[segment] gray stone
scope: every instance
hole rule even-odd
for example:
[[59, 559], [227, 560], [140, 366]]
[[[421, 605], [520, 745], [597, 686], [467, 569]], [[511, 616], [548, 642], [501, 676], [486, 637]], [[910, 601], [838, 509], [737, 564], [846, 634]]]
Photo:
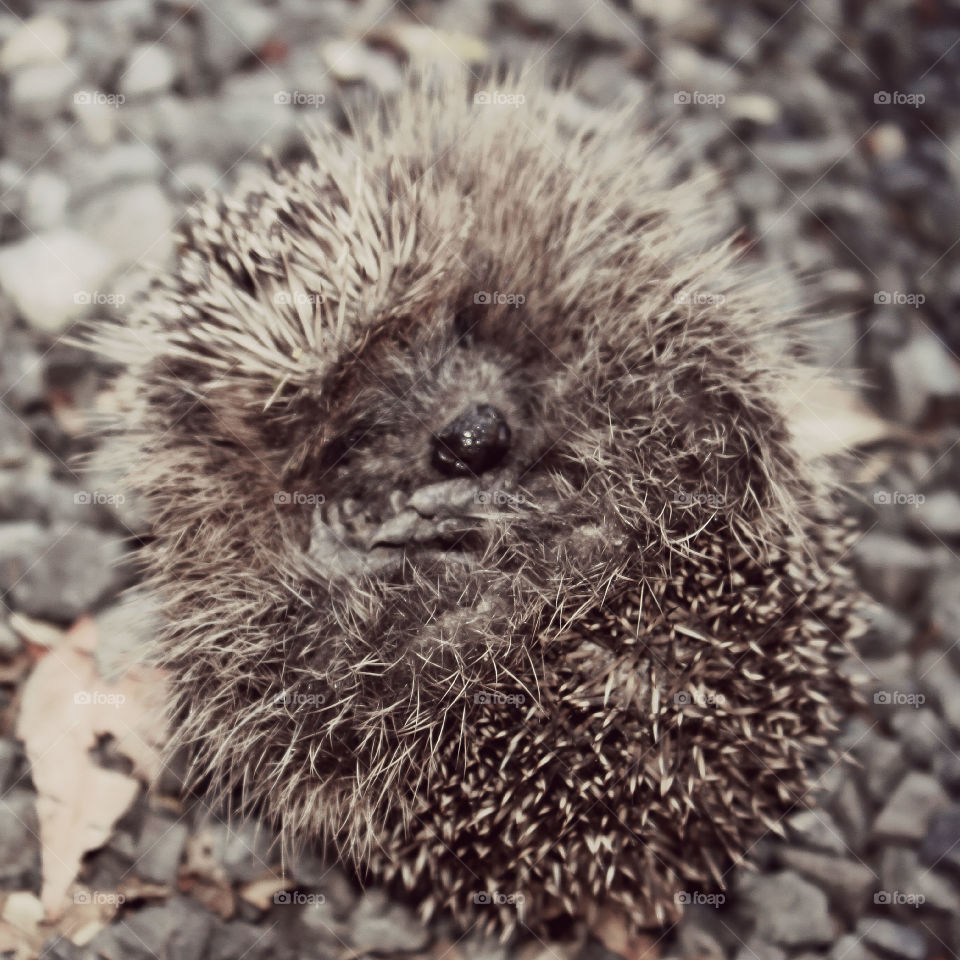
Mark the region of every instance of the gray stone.
[[39, 827], [36, 815], [36, 795], [23, 787], [14, 787], [0, 795], [0, 881], [6, 889], [33, 889], [34, 878], [39, 876], [40, 858]]
[[960, 537], [960, 495], [953, 491], [945, 490], [927, 494], [922, 501], [911, 507], [906, 514], [909, 526], [920, 535], [950, 539]]
[[841, 135], [819, 140], [798, 139], [787, 139], [765, 140], [757, 145], [756, 152], [761, 161], [778, 173], [781, 177], [799, 179], [818, 176], [825, 169], [833, 165], [841, 165], [844, 161], [845, 155], [849, 153], [849, 137]]
[[54, 62], [25, 67], [14, 74], [11, 79], [8, 96], [11, 109], [17, 116], [30, 121], [40, 122], [49, 121], [68, 107], [72, 90], [81, 76], [77, 65], [67, 62]]
[[18, 742], [11, 738], [0, 738], [0, 796], [5, 795], [14, 785], [21, 764], [22, 750]]
[[[7, 661], [11, 660], [19, 654], [23, 647], [22, 642], [19, 637], [6, 621], [0, 619], [0, 661]], [[2, 748], [0, 748], [0, 770], [2, 770]], [[0, 782], [2, 782], [2, 776], [0, 776]], [[2, 791], [2, 786], [0, 786], [0, 791]]]
[[960, 676], [952, 665], [947, 655], [939, 651], [931, 650], [921, 656], [916, 665], [916, 672], [922, 687], [937, 706], [954, 734], [960, 736]]
[[910, 643], [915, 629], [910, 621], [889, 608], [880, 604], [871, 604], [864, 614], [868, 627], [861, 636], [855, 639], [856, 647], [864, 657], [875, 658], [889, 657], [905, 651]]
[[267, 146], [280, 156], [294, 143], [302, 143], [303, 135], [297, 113], [291, 104], [274, 102], [278, 85], [273, 75], [267, 75], [262, 82], [265, 92], [269, 83], [269, 95], [250, 96], [254, 81], [248, 77], [241, 82], [245, 92], [234, 96], [194, 98], [186, 107], [178, 98], [162, 96], [155, 98], [146, 106], [128, 105], [124, 111], [124, 121], [141, 139], [169, 153], [171, 166], [197, 161], [206, 161], [223, 170], [232, 168], [245, 157], [258, 161]]
[[831, 809], [843, 832], [844, 838], [853, 854], [862, 855], [870, 830], [870, 823], [867, 811], [867, 805], [856, 779], [851, 776], [847, 776], [837, 790], [831, 801]]
[[889, 845], [884, 847], [880, 861], [880, 875], [877, 893], [884, 893], [900, 892], [905, 894], [916, 892], [912, 885], [917, 875], [919, 864], [918, 854], [910, 847]]
[[204, 57], [209, 67], [218, 75], [229, 74], [242, 62], [253, 57], [274, 32], [277, 24], [274, 12], [257, 4], [227, 0], [207, 1], [198, 10]]
[[214, 916], [184, 897], [174, 897], [161, 906], [150, 906], [125, 914], [122, 920], [101, 930], [90, 943], [94, 955], [109, 960], [156, 960], [159, 956], [171, 960], [205, 960], [214, 924]]
[[931, 776], [917, 772], [910, 772], [901, 782], [875, 821], [872, 834], [882, 841], [918, 841], [924, 837], [929, 822], [934, 813], [949, 806], [949, 797], [937, 781]]
[[80, 317], [89, 307], [89, 296], [98, 290], [117, 262], [111, 252], [90, 238], [69, 229], [58, 230], [31, 236], [17, 243], [0, 248], [0, 287], [12, 300], [27, 322], [42, 333], [53, 335], [61, 333], [73, 318]]
[[349, 939], [354, 948], [362, 952], [412, 952], [424, 949], [430, 941], [430, 935], [421, 923], [403, 906], [389, 902], [381, 890], [369, 890], [364, 894], [351, 917]]
[[175, 885], [177, 878], [179, 865], [188, 835], [188, 830], [185, 824], [174, 819], [151, 811], [144, 820], [135, 854], [133, 872], [142, 879], [164, 884]]
[[78, 527], [45, 529], [33, 522], [0, 524], [0, 590], [7, 593], [12, 607], [30, 616], [59, 623], [69, 623], [93, 609], [119, 582], [117, 565], [125, 552], [117, 538], [97, 531]]
[[949, 808], [935, 812], [931, 817], [920, 850], [920, 854], [925, 864], [951, 870], [960, 875], [960, 810], [960, 805], [954, 805]]
[[953, 565], [938, 573], [931, 583], [928, 592], [928, 601], [930, 622], [939, 637], [942, 647], [946, 649], [954, 664], [960, 666], [960, 569]]
[[170, 185], [180, 198], [189, 202], [195, 201], [203, 197], [208, 190], [225, 185], [218, 170], [213, 164], [201, 161], [183, 164], [176, 168], [171, 175]]
[[792, 837], [805, 847], [827, 853], [844, 854], [847, 848], [841, 831], [829, 813], [822, 809], [804, 809], [791, 816], [787, 822]]
[[834, 925], [829, 915], [826, 894], [793, 871], [787, 870], [771, 875], [759, 875], [746, 879], [742, 893], [742, 903], [748, 915], [754, 919], [754, 932], [762, 939], [785, 948], [796, 948], [830, 944], [834, 938]]
[[290, 872], [299, 886], [320, 892], [324, 895], [326, 904], [338, 919], [347, 916], [355, 905], [358, 896], [343, 871], [337, 864], [323, 858], [313, 851], [303, 850], [290, 862]]
[[934, 771], [939, 781], [950, 791], [954, 794], [960, 794], [960, 757], [952, 752], [948, 753], [940, 752], [936, 757], [933, 765]]
[[217, 930], [211, 941], [209, 951], [203, 960], [271, 960], [278, 955], [278, 936], [274, 930], [250, 923], [234, 921], [226, 924]]
[[56, 935], [45, 942], [41, 950], [38, 960], [84, 960], [84, 950], [65, 937]]
[[893, 354], [889, 361], [893, 392], [893, 413], [903, 422], [910, 425], [918, 425], [926, 414], [931, 401], [935, 399], [953, 399], [960, 393], [960, 371], [941, 342], [930, 332], [917, 332], [903, 348]]
[[84, 202], [100, 191], [113, 191], [120, 185], [134, 182], [157, 181], [163, 173], [163, 158], [159, 152], [143, 142], [118, 143], [95, 154], [88, 151], [81, 151], [67, 159], [66, 171], [75, 194]]
[[845, 934], [837, 940], [828, 955], [829, 960], [878, 960], [877, 955], [865, 946], [856, 934]]
[[916, 708], [906, 707], [896, 713], [892, 721], [892, 727], [907, 757], [914, 765], [928, 768], [939, 750], [947, 748], [950, 735], [944, 723], [934, 711], [927, 707]]
[[875, 919], [871, 917], [862, 919], [857, 925], [857, 934], [866, 945], [887, 956], [901, 960], [923, 960], [926, 956], [926, 937], [916, 929], [885, 919]]
[[784, 867], [794, 870], [826, 892], [830, 901], [836, 908], [856, 917], [870, 898], [871, 893], [877, 888], [879, 878], [865, 863], [792, 847], [782, 847], [779, 852], [779, 860]]
[[253, 819], [233, 821], [230, 825], [213, 821], [204, 826], [204, 832], [210, 837], [213, 856], [223, 867], [232, 881], [244, 883], [254, 880], [270, 866], [270, 849], [274, 837]]
[[897, 741], [882, 737], [871, 737], [866, 748], [855, 753], [865, 766], [863, 779], [869, 796], [876, 804], [885, 801], [906, 772], [907, 766], [902, 746]]
[[0, 400], [0, 468], [4, 468], [19, 465], [25, 462], [29, 453], [31, 443], [28, 429], [22, 420], [11, 411]]
[[6, 385], [3, 402], [14, 410], [22, 410], [28, 407], [42, 402], [46, 395], [46, 386], [44, 380], [44, 359], [38, 352], [29, 333], [22, 330], [13, 330], [5, 338], [0, 355], [0, 381]]
[[734, 960], [786, 960], [787, 955], [785, 951], [760, 939], [752, 938], [743, 943]]
[[148, 592], [139, 589], [125, 593], [119, 602], [111, 605], [99, 613], [94, 619], [98, 640], [95, 656], [98, 671], [104, 678], [112, 678], [120, 675], [133, 663], [140, 662], [146, 649], [159, 631], [161, 619], [156, 601]]
[[856, 545], [854, 554], [862, 582], [875, 598], [898, 609], [906, 609], [917, 599], [926, 584], [933, 562], [929, 552], [904, 539], [877, 531], [870, 531]]

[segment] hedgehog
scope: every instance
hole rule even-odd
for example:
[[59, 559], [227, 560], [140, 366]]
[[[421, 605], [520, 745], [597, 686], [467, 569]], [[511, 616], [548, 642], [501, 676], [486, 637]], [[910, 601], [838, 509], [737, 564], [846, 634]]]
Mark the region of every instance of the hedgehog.
[[830, 467], [800, 453], [783, 402], [789, 384], [808, 382], [801, 323], [778, 295], [778, 275], [749, 262], [719, 229], [717, 178], [702, 163], [684, 164], [638, 120], [636, 104], [580, 117], [565, 92], [526, 72], [479, 92], [463, 79], [412, 76], [396, 99], [353, 113], [348, 131], [310, 130], [305, 156], [286, 165], [270, 160], [232, 194], [208, 196], [182, 220], [175, 266], [154, 276], [130, 315], [99, 330], [98, 345], [118, 367], [123, 409], [109, 446], [150, 526], [140, 552], [149, 588], [164, 613], [154, 652], [168, 675], [175, 745], [189, 750], [191, 782], [278, 825], [288, 850], [307, 843], [333, 851], [365, 880], [404, 890], [427, 920], [436, 914], [509, 937], [520, 929], [543, 931], [559, 916], [591, 923], [611, 909], [639, 928], [675, 920], [692, 890], [723, 887], [730, 870], [805, 797], [850, 693], [841, 667], [856, 602], [844, 560], [851, 534], [835, 505]]

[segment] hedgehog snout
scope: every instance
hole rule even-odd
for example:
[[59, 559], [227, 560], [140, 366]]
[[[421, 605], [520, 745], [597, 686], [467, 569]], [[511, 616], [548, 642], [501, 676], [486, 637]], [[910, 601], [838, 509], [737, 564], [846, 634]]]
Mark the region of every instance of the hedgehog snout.
[[476, 404], [465, 409], [432, 437], [432, 464], [438, 471], [446, 476], [478, 475], [497, 466], [503, 459], [509, 449], [511, 438], [511, 431], [504, 415], [498, 408], [490, 404]]

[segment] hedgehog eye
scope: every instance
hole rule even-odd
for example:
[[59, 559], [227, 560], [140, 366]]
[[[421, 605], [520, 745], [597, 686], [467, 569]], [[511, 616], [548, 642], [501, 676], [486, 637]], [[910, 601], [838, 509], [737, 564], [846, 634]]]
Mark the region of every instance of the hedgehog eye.
[[359, 424], [336, 436], [326, 443], [323, 450], [322, 458], [322, 465], [328, 468], [338, 466], [363, 439], [369, 431], [369, 424]]
[[476, 316], [473, 312], [465, 310], [460, 310], [454, 315], [453, 326], [453, 331], [457, 346], [466, 349], [472, 347], [475, 341], [474, 329], [478, 321]]

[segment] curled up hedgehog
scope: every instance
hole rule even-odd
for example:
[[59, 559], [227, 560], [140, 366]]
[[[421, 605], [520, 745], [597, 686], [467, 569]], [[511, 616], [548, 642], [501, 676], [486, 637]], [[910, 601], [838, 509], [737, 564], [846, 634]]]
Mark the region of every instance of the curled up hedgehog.
[[469, 94], [465, 82], [416, 82], [345, 135], [314, 135], [309, 159], [288, 170], [274, 165], [233, 196], [209, 198], [184, 221], [176, 268], [155, 279], [133, 316], [101, 333], [101, 345], [121, 367], [128, 408], [113, 446], [153, 528], [143, 556], [165, 619], [157, 651], [171, 678], [171, 708], [178, 742], [190, 746], [193, 774], [278, 822], [286, 838], [331, 845], [371, 880], [406, 887], [427, 918], [436, 911], [507, 934], [566, 914], [592, 921], [603, 907], [623, 911], [636, 927], [673, 920], [686, 891], [714, 885], [807, 793], [811, 759], [825, 751], [848, 687], [839, 668], [854, 600], [841, 560], [849, 534], [833, 514], [827, 470], [800, 455], [784, 415], [784, 386], [805, 376], [771, 285], [738, 266], [733, 243], [718, 241], [705, 177], [679, 178], [677, 162], [620, 111], [577, 127], [562, 96], [521, 76], [500, 87], [523, 105], [507, 110]]

